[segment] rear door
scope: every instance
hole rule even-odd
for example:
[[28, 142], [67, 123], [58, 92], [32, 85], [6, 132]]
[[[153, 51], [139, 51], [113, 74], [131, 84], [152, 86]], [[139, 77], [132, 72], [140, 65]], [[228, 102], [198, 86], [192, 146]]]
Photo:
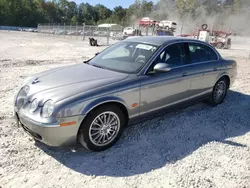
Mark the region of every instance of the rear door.
[[189, 57], [190, 67], [189, 71], [191, 78], [192, 76], [191, 81], [190, 98], [205, 95], [211, 92], [215, 81], [220, 70], [218, 68], [219, 65], [218, 56], [213, 49], [206, 45], [199, 43], [191, 42], [193, 43], [187, 43], [188, 45]]

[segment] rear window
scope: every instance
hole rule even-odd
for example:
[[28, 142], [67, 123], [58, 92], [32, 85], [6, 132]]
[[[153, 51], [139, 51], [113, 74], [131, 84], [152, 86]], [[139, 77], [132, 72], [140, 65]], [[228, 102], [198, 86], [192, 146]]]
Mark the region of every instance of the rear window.
[[211, 61], [216, 60], [218, 59], [216, 53], [215, 54], [214, 50], [207, 46], [201, 44], [193, 43], [189, 43], [189, 48], [191, 60], [191, 63], [197, 63], [207, 61]]

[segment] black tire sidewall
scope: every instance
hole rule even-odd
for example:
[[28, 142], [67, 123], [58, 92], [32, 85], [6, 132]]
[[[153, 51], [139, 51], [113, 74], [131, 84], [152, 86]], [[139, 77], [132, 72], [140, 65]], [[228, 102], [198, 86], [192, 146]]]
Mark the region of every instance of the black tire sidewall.
[[[222, 103], [224, 100], [227, 94], [228, 88], [228, 83], [227, 79], [223, 78], [222, 78], [218, 80], [214, 86], [213, 91], [210, 98], [210, 103], [214, 106], [215, 106]], [[224, 82], [226, 86], [226, 90], [223, 96], [219, 101], [215, 101], [214, 96], [215, 88], [219, 82], [220, 82], [222, 81]]]
[[[83, 146], [89, 150], [94, 151], [102, 151], [107, 149], [114, 145], [119, 139], [123, 131], [126, 122], [125, 117], [122, 111], [118, 106], [114, 105], [105, 105], [95, 109], [87, 115], [86, 119], [82, 122], [78, 135], [78, 140], [82, 146]], [[107, 111], [110, 111], [114, 113], [119, 117], [120, 121], [120, 129], [117, 135], [114, 140], [110, 143], [104, 146], [98, 146], [93, 143], [92, 142], [89, 137], [89, 131], [91, 124], [96, 117], [100, 114]]]

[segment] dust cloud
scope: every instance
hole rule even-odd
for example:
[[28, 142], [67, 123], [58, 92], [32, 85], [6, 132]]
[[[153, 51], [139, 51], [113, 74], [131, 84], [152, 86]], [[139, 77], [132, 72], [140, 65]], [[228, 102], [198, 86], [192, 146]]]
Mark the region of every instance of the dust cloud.
[[[151, 13], [147, 16], [155, 20], [169, 20], [176, 21], [178, 25], [176, 32], [176, 34], [188, 34], [193, 33], [195, 29], [203, 24], [208, 24], [208, 29], [221, 30], [227, 32], [231, 32], [237, 35], [246, 36], [250, 36], [250, 26], [249, 28], [250, 20], [250, 7], [244, 6], [236, 12], [232, 13], [229, 8], [225, 8], [221, 7], [221, 11], [217, 11], [216, 13], [211, 9], [209, 13], [203, 6], [197, 8], [191, 12], [186, 12], [182, 17], [179, 11], [174, 1], [175, 0], [167, 0], [163, 1], [159, 1], [154, 7]], [[134, 23], [140, 19], [141, 18], [137, 18], [134, 14], [131, 19], [133, 25], [137, 25]], [[217, 6], [223, 6], [218, 4]]]

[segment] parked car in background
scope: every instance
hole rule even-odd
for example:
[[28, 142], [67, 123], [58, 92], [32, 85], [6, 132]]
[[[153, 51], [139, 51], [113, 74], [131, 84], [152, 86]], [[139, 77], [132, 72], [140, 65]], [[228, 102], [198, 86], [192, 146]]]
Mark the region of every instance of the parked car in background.
[[156, 29], [154, 34], [157, 36], [174, 36], [173, 32], [169, 30], [163, 29], [157, 28], [159, 29]]
[[112, 32], [112, 34], [110, 33], [111, 38], [114, 40], [120, 40], [124, 39], [124, 36], [122, 32]]
[[177, 23], [172, 21], [164, 20], [162, 21], [160, 21], [158, 25], [159, 27], [169, 30], [175, 30], [177, 27]]
[[95, 36], [108, 36], [108, 32], [106, 31], [94, 31], [93, 34]]
[[150, 26], [148, 27], [150, 27], [155, 25], [159, 23], [158, 21], [150, 19], [149, 17], [143, 17], [139, 22], [139, 26], [144, 27]]
[[134, 35], [135, 29], [132, 27], [126, 27], [125, 29], [124, 27], [123, 34], [124, 35]]
[[56, 31], [55, 29], [55, 34], [58, 35], [66, 35], [67, 33], [67, 31], [61, 29], [57, 29]]
[[190, 103], [201, 100], [207, 100], [211, 105], [215, 106], [223, 102], [229, 88], [234, 83], [237, 72], [236, 61], [223, 59], [214, 47], [204, 42], [192, 39], [169, 36], [144, 36], [142, 37], [130, 37], [111, 46], [84, 63], [61, 67], [40, 73], [27, 78], [15, 97], [14, 113], [17, 121], [27, 133], [37, 140], [52, 146], [66, 145], [78, 142], [89, 150], [98, 151], [107, 149], [117, 142], [126, 126], [130, 123], [152, 116], [176, 105], [181, 106], [185, 103]]
[[126, 27], [125, 29], [124, 27], [123, 34], [125, 36], [140, 36], [141, 34], [141, 30], [133, 28], [134, 27]]

